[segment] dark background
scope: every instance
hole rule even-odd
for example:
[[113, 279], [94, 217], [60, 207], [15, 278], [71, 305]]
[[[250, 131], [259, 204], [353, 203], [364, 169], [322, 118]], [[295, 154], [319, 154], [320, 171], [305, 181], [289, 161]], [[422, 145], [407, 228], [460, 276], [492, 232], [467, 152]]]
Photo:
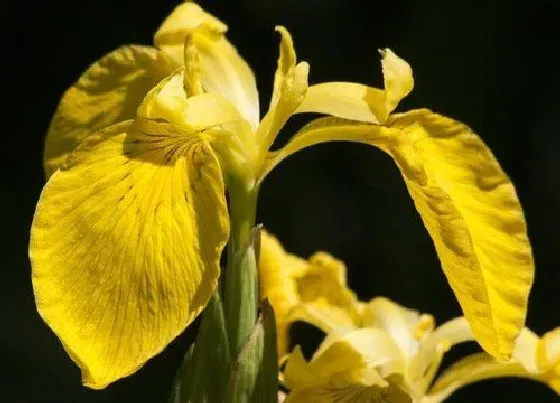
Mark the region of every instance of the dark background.
[[[412, 64], [417, 86], [398, 110], [425, 106], [470, 124], [489, 145], [517, 187], [526, 214], [537, 267], [536, 281], [530, 300], [528, 325], [540, 334], [560, 324], [558, 248], [560, 216], [560, 142], [558, 52], [560, 5], [559, 0], [507, 1], [455, 1], [278, 0], [203, 1], [204, 7], [230, 25], [229, 37], [252, 66], [258, 79], [262, 110], [268, 103], [277, 54], [278, 38], [273, 29], [275, 24], [285, 24], [294, 37], [299, 59], [311, 62], [310, 82], [349, 80], [380, 86], [382, 82], [377, 48], [389, 47]], [[151, 43], [152, 34], [177, 1], [131, 1], [99, 0], [92, 2], [14, 2], [3, 5], [3, 68], [10, 71], [2, 76], [2, 163], [6, 165], [1, 174], [2, 248], [3, 267], [0, 273], [0, 402], [165, 402], [171, 378], [194, 331], [187, 332], [135, 375], [99, 392], [81, 388], [79, 372], [35, 311], [27, 255], [28, 234], [34, 207], [44, 181], [41, 164], [44, 134], [59, 97], [87, 65], [123, 43]], [[390, 159], [374, 148], [349, 144], [328, 144], [297, 154], [274, 170], [262, 187], [258, 218], [293, 252], [305, 257], [319, 249], [326, 250], [348, 263], [350, 285], [364, 300], [382, 294], [410, 307], [434, 314], [440, 323], [461, 313], [442, 273], [430, 239], [414, 209], [398, 171]], [[515, 379], [478, 383], [456, 392], [449, 402], [496, 401], [519, 402], [553, 402], [558, 398], [543, 385]], [[297, 325], [299, 338], [308, 346], [317, 340], [317, 334]], [[297, 117], [284, 129], [280, 142], [307, 120]], [[466, 347], [450, 355], [455, 356], [475, 349]]]

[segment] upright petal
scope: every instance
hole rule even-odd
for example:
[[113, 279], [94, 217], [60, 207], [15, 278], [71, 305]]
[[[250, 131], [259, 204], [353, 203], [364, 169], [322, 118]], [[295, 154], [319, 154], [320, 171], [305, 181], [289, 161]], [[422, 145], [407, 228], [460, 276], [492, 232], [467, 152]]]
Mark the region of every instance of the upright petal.
[[391, 112], [397, 107], [398, 103], [412, 91], [414, 84], [412, 70], [409, 64], [389, 49], [385, 49], [380, 51], [382, 58], [381, 62], [384, 80], [385, 92], [385, 111], [386, 115], [382, 121], [383, 124]]
[[217, 284], [220, 255], [228, 237], [229, 224], [220, 167], [209, 146], [196, 135], [163, 123], [126, 121], [90, 136], [76, 149], [45, 186], [36, 210], [31, 232], [30, 255], [33, 271], [33, 284], [38, 312], [57, 335], [72, 358], [81, 367], [84, 384], [92, 388], [101, 388], [134, 372], [175, 338], [203, 309]]
[[309, 146], [330, 141], [352, 141], [376, 146], [386, 152], [394, 159], [402, 174], [410, 194], [421, 217], [433, 240], [445, 274], [461, 306], [477, 340], [486, 351], [499, 358], [507, 359], [511, 354], [515, 340], [524, 324], [529, 292], [533, 282], [534, 266], [523, 213], [512, 184], [488, 148], [472, 130], [461, 123], [426, 110], [416, 110], [391, 117], [387, 126], [368, 125], [332, 118], [317, 119], [302, 129], [280, 150], [269, 155], [263, 176], [288, 155]]
[[184, 64], [184, 44], [188, 34], [200, 53], [200, 63], [202, 86], [206, 91], [219, 93], [234, 104], [245, 119], [256, 129], [259, 121], [259, 104], [256, 83], [252, 71], [228, 40], [224, 36], [227, 30], [227, 26], [211, 15], [205, 12], [196, 3], [186, 2], [176, 7], [156, 33], [154, 39], [155, 44], [174, 59], [176, 63]]
[[283, 27], [277, 27], [276, 30], [281, 34], [281, 39], [278, 63], [277, 69], [275, 74], [273, 96], [268, 110], [257, 130], [255, 135], [258, 143], [264, 154], [272, 145], [280, 130], [291, 116], [294, 114], [304, 99], [308, 86], [307, 80], [309, 71], [309, 65], [305, 62], [296, 63], [296, 55], [293, 46], [293, 41], [288, 31]]
[[164, 53], [150, 47], [133, 45], [120, 48], [106, 55], [87, 69], [73, 86], [65, 92], [57, 108], [50, 125], [45, 144], [44, 166], [46, 177], [50, 177], [63, 163], [68, 154], [74, 150], [85, 137], [106, 127], [135, 117], [137, 108], [148, 92], [161, 80], [171, 73], [177, 67]]

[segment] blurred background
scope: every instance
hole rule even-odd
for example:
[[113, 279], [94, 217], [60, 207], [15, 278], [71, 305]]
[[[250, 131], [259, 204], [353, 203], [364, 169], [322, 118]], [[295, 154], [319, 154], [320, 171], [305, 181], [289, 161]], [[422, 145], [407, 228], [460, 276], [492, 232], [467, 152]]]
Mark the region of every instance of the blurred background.
[[[526, 215], [537, 267], [536, 282], [530, 298], [528, 325], [539, 334], [560, 325], [558, 242], [560, 235], [560, 123], [560, 83], [556, 53], [558, 49], [560, 6], [559, 0], [430, 1], [314, 0], [215, 0], [200, 3], [230, 26], [229, 37], [256, 72], [263, 110], [269, 103], [279, 40], [273, 29], [276, 24], [286, 25], [294, 37], [298, 58], [311, 63], [310, 83], [347, 80], [382, 86], [378, 48], [390, 47], [413, 66], [416, 85], [412, 94], [399, 105], [399, 111], [424, 106], [467, 123], [485, 140], [515, 184]], [[44, 136], [59, 97], [89, 64], [120, 45], [130, 43], [151, 44], [154, 31], [178, 1], [98, 0], [94, 2], [49, 1], [38, 6], [28, 2], [3, 3], [3, 65], [10, 71], [3, 77], [4, 123], [1, 186], [3, 268], [0, 272], [0, 402], [165, 402], [173, 374], [196, 329], [188, 330], [135, 375], [99, 392], [81, 387], [79, 371], [35, 311], [27, 253], [28, 235], [35, 204], [43, 187], [42, 152]], [[461, 313], [443, 275], [431, 241], [412, 204], [398, 171], [388, 156], [371, 147], [349, 144], [327, 144], [296, 154], [275, 169], [261, 189], [258, 218], [292, 252], [305, 257], [317, 250], [326, 250], [347, 263], [349, 284], [363, 300], [382, 294], [419, 311], [432, 313], [440, 323]], [[449, 402], [554, 402], [558, 397], [544, 386], [527, 381], [501, 380], [475, 384], [457, 392]], [[309, 352], [322, 335], [302, 325], [295, 325], [295, 335]], [[310, 117], [295, 117], [282, 132], [278, 144], [282, 143]], [[477, 349], [474, 345], [453, 349], [452, 358]]]

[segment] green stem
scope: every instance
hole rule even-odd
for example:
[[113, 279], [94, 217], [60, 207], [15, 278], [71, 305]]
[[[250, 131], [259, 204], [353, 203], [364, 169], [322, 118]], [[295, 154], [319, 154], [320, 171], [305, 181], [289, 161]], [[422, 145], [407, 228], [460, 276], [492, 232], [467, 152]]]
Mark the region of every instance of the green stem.
[[259, 303], [258, 290], [258, 283], [257, 260], [254, 242], [254, 234], [258, 188], [248, 190], [241, 183], [231, 182], [228, 187], [229, 192], [230, 236], [227, 253], [227, 266], [223, 288], [224, 310], [229, 341], [232, 357], [236, 357], [248, 339], [256, 322]]

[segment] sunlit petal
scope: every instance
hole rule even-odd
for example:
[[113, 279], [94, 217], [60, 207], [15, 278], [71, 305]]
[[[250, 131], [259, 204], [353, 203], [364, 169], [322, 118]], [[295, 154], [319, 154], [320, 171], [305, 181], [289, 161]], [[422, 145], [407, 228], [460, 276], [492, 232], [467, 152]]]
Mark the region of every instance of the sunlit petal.
[[317, 119], [303, 128], [280, 150], [270, 154], [264, 172], [268, 172], [283, 159], [289, 155], [308, 146], [330, 141], [351, 141], [373, 145], [388, 153], [395, 161], [402, 174], [410, 194], [433, 240], [445, 274], [471, 326], [476, 338], [486, 351], [497, 357], [508, 359], [512, 351], [515, 340], [524, 324], [529, 291], [533, 282], [534, 266], [523, 213], [513, 186], [488, 148], [472, 130], [461, 123], [426, 110], [416, 110], [391, 117], [387, 126], [368, 125], [334, 118]]
[[44, 189], [37, 207], [31, 232], [30, 253], [36, 302], [40, 314], [57, 335], [72, 358], [81, 367], [84, 385], [94, 388], [101, 388], [134, 372], [175, 338], [203, 309], [217, 284], [220, 255], [228, 237], [229, 224], [220, 167], [210, 147], [196, 135], [163, 123], [127, 121], [90, 136], [67, 158], [65, 164], [51, 178]]

